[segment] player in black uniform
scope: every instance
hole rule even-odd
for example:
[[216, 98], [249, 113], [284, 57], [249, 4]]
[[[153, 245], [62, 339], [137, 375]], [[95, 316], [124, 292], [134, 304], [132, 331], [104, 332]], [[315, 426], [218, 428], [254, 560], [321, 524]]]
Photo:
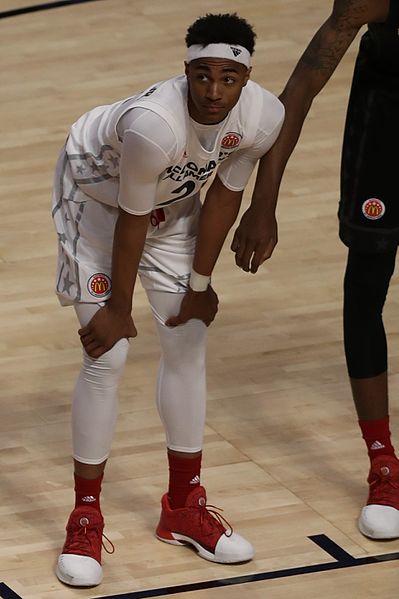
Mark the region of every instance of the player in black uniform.
[[369, 478], [370, 490], [367, 506], [363, 508], [359, 520], [360, 531], [369, 537], [385, 539], [399, 537], [399, 463], [390, 440], [387, 373], [387, 348], [382, 312], [394, 266], [399, 237], [399, 204], [397, 196], [396, 171], [398, 164], [397, 143], [399, 132], [399, 0], [335, 0], [331, 15], [316, 33], [295, 68], [280, 98], [286, 107], [286, 119], [279, 138], [272, 151], [262, 159], [251, 205], [243, 217], [232, 243], [238, 265], [246, 271], [256, 272], [260, 264], [271, 255], [278, 239], [275, 212], [279, 186], [286, 163], [297, 142], [303, 122], [314, 99], [329, 79], [361, 27], [368, 24], [368, 30], [362, 37], [354, 73], [344, 136], [341, 171], [341, 197], [339, 209], [340, 238], [349, 249], [344, 285], [344, 337], [347, 366], [361, 430], [366, 443], [371, 463]]

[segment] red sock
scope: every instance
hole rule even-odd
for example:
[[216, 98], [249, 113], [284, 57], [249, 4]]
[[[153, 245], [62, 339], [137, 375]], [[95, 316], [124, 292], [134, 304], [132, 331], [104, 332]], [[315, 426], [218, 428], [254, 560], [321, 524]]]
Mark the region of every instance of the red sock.
[[383, 419], [367, 421], [363, 420], [359, 422], [363, 437], [366, 443], [370, 460], [371, 460], [380, 455], [390, 455], [395, 456], [395, 451], [390, 439], [389, 416], [382, 418]]
[[184, 507], [188, 496], [192, 490], [200, 485], [200, 475], [202, 454], [195, 458], [183, 458], [177, 457], [168, 453], [169, 469], [169, 488], [168, 493], [171, 507], [174, 509]]
[[95, 479], [85, 479], [74, 473], [75, 485], [75, 508], [79, 506], [88, 506], [93, 507], [100, 511], [100, 499], [101, 485], [103, 477], [103, 474]]

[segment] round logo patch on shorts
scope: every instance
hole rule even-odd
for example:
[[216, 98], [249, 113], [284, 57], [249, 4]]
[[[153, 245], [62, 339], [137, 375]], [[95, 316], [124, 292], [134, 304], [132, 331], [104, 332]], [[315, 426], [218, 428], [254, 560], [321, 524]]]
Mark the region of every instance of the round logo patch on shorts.
[[238, 133], [232, 132], [228, 132], [223, 138], [221, 144], [222, 147], [226, 149], [231, 149], [236, 147], [240, 144], [241, 138], [241, 137]]
[[97, 298], [102, 298], [107, 295], [111, 288], [111, 281], [108, 275], [101, 273], [96, 273], [89, 278], [87, 285], [88, 290], [91, 295]]
[[370, 198], [363, 203], [362, 208], [363, 215], [370, 220], [376, 220], [380, 218], [384, 215], [385, 211], [385, 207], [384, 203], [380, 200], [376, 198]]

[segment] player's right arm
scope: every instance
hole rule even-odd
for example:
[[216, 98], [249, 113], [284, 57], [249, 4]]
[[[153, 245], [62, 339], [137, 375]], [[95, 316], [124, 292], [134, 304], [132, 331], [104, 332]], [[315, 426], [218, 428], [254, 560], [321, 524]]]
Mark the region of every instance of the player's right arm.
[[236, 252], [236, 264], [247, 271], [256, 272], [260, 264], [270, 256], [270, 239], [275, 233], [275, 212], [280, 184], [286, 164], [297, 143], [304, 121], [314, 99], [330, 78], [361, 27], [369, 22], [385, 21], [389, 8], [389, 0], [335, 0], [332, 13], [315, 34], [298, 62], [283, 91], [280, 98], [285, 107], [285, 121], [279, 136], [272, 148], [260, 161], [256, 182], [250, 207], [244, 214], [233, 240], [232, 249]]
[[[135, 115], [126, 117], [122, 133], [123, 141], [120, 165], [119, 212], [114, 232], [112, 260], [112, 294], [106, 305], [97, 312], [86, 326], [78, 331], [84, 348], [91, 357], [97, 358], [107, 351], [121, 338], [135, 337], [137, 333], [131, 316], [133, 294], [140, 260], [143, 250], [152, 211], [154, 207], [159, 176], [169, 164], [168, 150], [174, 151], [175, 135], [164, 128], [162, 133], [162, 123], [154, 113], [146, 115], [141, 108]], [[134, 121], [138, 114], [140, 121]]]
[[139, 216], [127, 212], [120, 208], [114, 234], [112, 262], [112, 295], [108, 301], [93, 317], [87, 325], [79, 330], [81, 341], [87, 353], [92, 357], [97, 359], [112, 347], [119, 339], [135, 337], [137, 333], [131, 314], [133, 293], [139, 264], [143, 249], [151, 213]]

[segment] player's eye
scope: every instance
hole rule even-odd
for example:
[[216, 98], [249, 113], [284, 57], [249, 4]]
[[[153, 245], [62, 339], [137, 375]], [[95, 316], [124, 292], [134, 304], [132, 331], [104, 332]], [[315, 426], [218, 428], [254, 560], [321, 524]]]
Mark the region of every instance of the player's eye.
[[226, 76], [228, 77], [225, 77], [225, 82], [230, 85], [233, 85], [236, 81], [236, 79], [230, 76]]

